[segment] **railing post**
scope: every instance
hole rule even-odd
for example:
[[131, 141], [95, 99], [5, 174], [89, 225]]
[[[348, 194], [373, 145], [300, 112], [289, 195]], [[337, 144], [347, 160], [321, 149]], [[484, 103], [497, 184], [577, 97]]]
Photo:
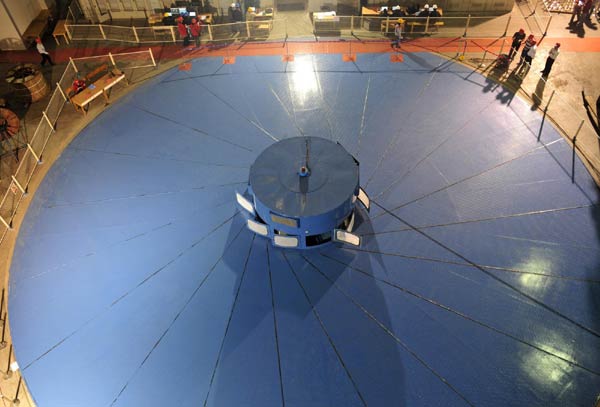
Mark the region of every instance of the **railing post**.
[[577, 137], [585, 121], [583, 119], [580, 123], [578, 128], [573, 138], [572, 162], [572, 173], [571, 177], [572, 183], [574, 183], [575, 169], [575, 157], [576, 143]]
[[13, 175], [11, 176], [12, 180], [17, 187], [21, 192], [22, 194], [26, 194], [26, 191], [21, 185], [16, 178], [15, 175]]
[[426, 21], [425, 30], [426, 35], [428, 32], [428, 30], [430, 18], [428, 14]]
[[54, 131], [55, 131], [55, 127], [54, 126], [48, 117], [45, 110], [41, 112], [43, 113], [42, 114], [45, 119], [50, 126], [53, 130]]
[[246, 26], [247, 38], [250, 38], [250, 22], [248, 21], [246, 21]]
[[114, 67], [116, 67], [116, 65], [113, 57], [111, 53], [110, 52], [108, 53], [109, 59], [110, 59], [113, 66]]
[[352, 14], [351, 19], [351, 35], [354, 35], [354, 17]]
[[466, 37], [467, 35], [468, 30], [470, 22], [471, 16], [469, 13], [467, 20], [464, 33], [463, 32], [463, 37]]
[[385, 34], [388, 34], [389, 26], [389, 16], [386, 16], [386, 27]]
[[545, 28], [544, 34], [542, 35], [546, 36], [548, 31], [548, 29], [552, 20], [553, 16], [551, 15]]
[[19, 379], [15, 395], [14, 400], [13, 398], [12, 402], [14, 406], [18, 406], [20, 404], [19, 395], [22, 383], [22, 376], [20, 376]]
[[68, 24], [68, 19], [67, 19], [64, 26], [65, 28], [65, 32], [66, 32], [69, 39], [71, 41], [73, 40], [73, 36], [71, 30], [71, 24]]
[[39, 164], [43, 163], [42, 162], [40, 158], [35, 152], [32, 147], [29, 143], [26, 143], [27, 147], [30, 152], [34, 157], [38, 163]]
[[6, 315], [4, 315], [4, 304], [5, 294], [5, 290], [3, 287], [2, 292], [2, 296], [0, 302], [0, 316], [3, 316], [3, 319], [1, 320], [2, 324], [5, 324], [6, 322]]
[[102, 24], [98, 24], [98, 26], [101, 32], [103, 39], [106, 40], [106, 36], [102, 26]]
[[60, 83], [56, 82], [57, 88], [62, 96], [63, 96], [64, 100], [67, 101], [68, 99], [68, 98], [61, 87]]
[[133, 31], [136, 42], [137, 43], [141, 42], [140, 41], [138, 36], [137, 31], [135, 26], [132, 26]]
[[154, 67], [156, 67], [156, 62], [154, 58], [153, 53], [151, 48], [148, 48], [149, 53]]
[[555, 93], [555, 90], [553, 90], [544, 110], [544, 115], [547, 112], [549, 105]]
[[72, 58], [70, 56], [69, 58], [70, 62], [68, 63], [72, 64], [73, 67], [75, 72], [78, 73], [78, 70]]
[[213, 39], [212, 33], [212, 29], [210, 24], [207, 24], [208, 28], [209, 40], [212, 41]]
[[484, 52], [483, 56], [480, 61], [478, 68], [479, 68], [484, 65], [485, 58], [487, 54], [487, 49], [485, 49]]
[[176, 43], [176, 38], [173, 26], [170, 26], [170, 30], [172, 38], [173, 43]]
[[[5, 219], [1, 216], [0, 217], [0, 221], [7, 229], [12, 230], [12, 228], [9, 223], [7, 223]], [[0, 342], [0, 349], [2, 349], [3, 348]]]
[[12, 343], [9, 348], [8, 361], [7, 368], [3, 375], [3, 377], [5, 380], [10, 378], [12, 375], [12, 371], [10, 370], [10, 366], [12, 355]]
[[509, 25], [511, 21], [512, 17], [512, 11], [510, 15], [509, 13], [509, 15], [505, 28], [503, 35], [503, 37], [507, 35]]

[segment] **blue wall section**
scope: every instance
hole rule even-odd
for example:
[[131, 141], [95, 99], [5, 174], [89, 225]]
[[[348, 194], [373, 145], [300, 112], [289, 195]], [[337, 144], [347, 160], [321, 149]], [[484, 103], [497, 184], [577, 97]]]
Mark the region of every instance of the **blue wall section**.
[[[295, 406], [591, 406], [600, 388], [600, 192], [578, 159], [574, 184], [571, 180], [571, 150], [558, 133], [535, 112], [468, 68], [426, 53], [405, 54], [404, 63], [391, 63], [387, 54], [358, 55], [356, 63], [343, 63], [340, 55], [299, 55], [289, 64], [276, 57], [237, 57], [235, 65], [225, 65], [217, 58], [194, 59], [191, 71], [170, 70], [112, 105], [76, 138], [50, 170], [31, 203], [19, 235], [11, 267], [9, 314], [17, 361], [39, 406]], [[306, 135], [337, 140], [361, 161], [361, 182], [373, 200], [372, 213], [358, 212], [356, 231], [364, 239], [360, 249], [334, 245], [310, 252], [281, 251], [248, 231], [236, 207], [234, 193], [245, 189], [250, 165], [264, 148], [281, 139]]]

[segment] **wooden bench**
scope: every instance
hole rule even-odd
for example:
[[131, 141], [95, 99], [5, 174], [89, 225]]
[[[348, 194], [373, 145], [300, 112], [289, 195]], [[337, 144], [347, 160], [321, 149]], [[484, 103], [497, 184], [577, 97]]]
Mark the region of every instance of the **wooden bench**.
[[86, 75], [86, 79], [98, 74], [98, 73], [102, 73], [102, 75], [84, 89], [75, 95], [72, 95], [72, 90], [68, 93], [70, 94], [69, 99], [75, 109], [85, 115], [90, 104], [93, 100], [102, 95], [105, 100], [105, 104], [109, 104], [109, 99], [110, 89], [118, 83], [123, 80], [128, 84], [128, 82], [123, 72], [116, 68], [115, 68], [108, 72], [101, 70], [102, 66]]
[[[428, 23], [424, 22], [411, 21], [406, 24], [410, 27], [410, 33], [414, 33], [414, 27], [426, 27]], [[428, 27], [429, 29], [434, 28], [436, 29], [442, 26], [444, 26], [444, 22], [442, 21], [438, 21], [433, 23], [429, 22]]]
[[[109, 67], [108, 63], [103, 63], [85, 75], [84, 78], [87, 87], [94, 82], [108, 73], [109, 73]], [[64, 90], [67, 97], [70, 101], [75, 94], [71, 86]], [[123, 73], [116, 68], [112, 70], [115, 75], [120, 75]]]

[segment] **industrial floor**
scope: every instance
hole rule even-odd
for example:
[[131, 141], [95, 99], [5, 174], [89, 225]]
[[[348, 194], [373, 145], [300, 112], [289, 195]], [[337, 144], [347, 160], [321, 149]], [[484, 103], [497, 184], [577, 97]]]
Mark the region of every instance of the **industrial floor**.
[[[67, 147], [40, 185], [21, 226], [12, 261], [9, 292], [10, 322], [15, 354], [32, 395], [39, 406], [451, 406], [474, 405], [515, 406], [592, 406], [600, 388], [600, 207], [600, 191], [577, 158], [571, 181], [571, 148], [554, 128], [525, 102], [468, 68], [428, 53], [406, 53], [403, 63], [392, 63], [389, 54], [361, 54], [353, 64], [334, 54], [296, 55], [294, 62], [283, 62], [280, 56], [238, 56], [234, 65], [223, 65], [222, 58], [195, 59], [189, 71], [173, 69], [112, 104]], [[244, 191], [251, 163], [262, 150], [275, 141], [300, 135], [317, 136], [338, 141], [361, 162], [361, 183], [373, 201], [370, 213], [360, 210], [357, 233], [364, 240], [360, 249], [336, 245], [304, 252], [276, 249], [246, 229], [235, 203], [234, 191]]]

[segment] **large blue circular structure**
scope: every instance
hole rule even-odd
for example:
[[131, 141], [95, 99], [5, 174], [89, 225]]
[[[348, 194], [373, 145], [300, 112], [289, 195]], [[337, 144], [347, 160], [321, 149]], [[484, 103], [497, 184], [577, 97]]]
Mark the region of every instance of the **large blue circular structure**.
[[[427, 53], [407, 53], [402, 63], [391, 62], [388, 54], [357, 55], [355, 62], [344, 63], [340, 55], [296, 55], [292, 64], [275, 57], [237, 57], [234, 65], [223, 65], [220, 57], [194, 60], [190, 71], [172, 70], [146, 83], [111, 105], [70, 144], [49, 171], [32, 200], [18, 235], [11, 266], [8, 309], [15, 354], [36, 404], [41, 407], [224, 406], [264, 407], [381, 406], [591, 406], [600, 388], [600, 192], [579, 160], [571, 180], [572, 150], [556, 130], [525, 102], [468, 68]], [[370, 214], [358, 209], [355, 232], [362, 240], [360, 247], [334, 243], [311, 250], [284, 250], [251, 232], [234, 196], [247, 187], [251, 167], [268, 146], [296, 137], [320, 137], [341, 145], [360, 162], [359, 181], [371, 200]]]
[[354, 222], [354, 209], [359, 191], [359, 163], [338, 143], [318, 137], [294, 137], [277, 142], [265, 149], [251, 166], [248, 189], [253, 201], [253, 210], [257, 216], [255, 221], [248, 226], [255, 229], [264, 225], [263, 233], [258, 233], [270, 238], [275, 245], [304, 249], [319, 246], [332, 241], [336, 227], [351, 233]]

